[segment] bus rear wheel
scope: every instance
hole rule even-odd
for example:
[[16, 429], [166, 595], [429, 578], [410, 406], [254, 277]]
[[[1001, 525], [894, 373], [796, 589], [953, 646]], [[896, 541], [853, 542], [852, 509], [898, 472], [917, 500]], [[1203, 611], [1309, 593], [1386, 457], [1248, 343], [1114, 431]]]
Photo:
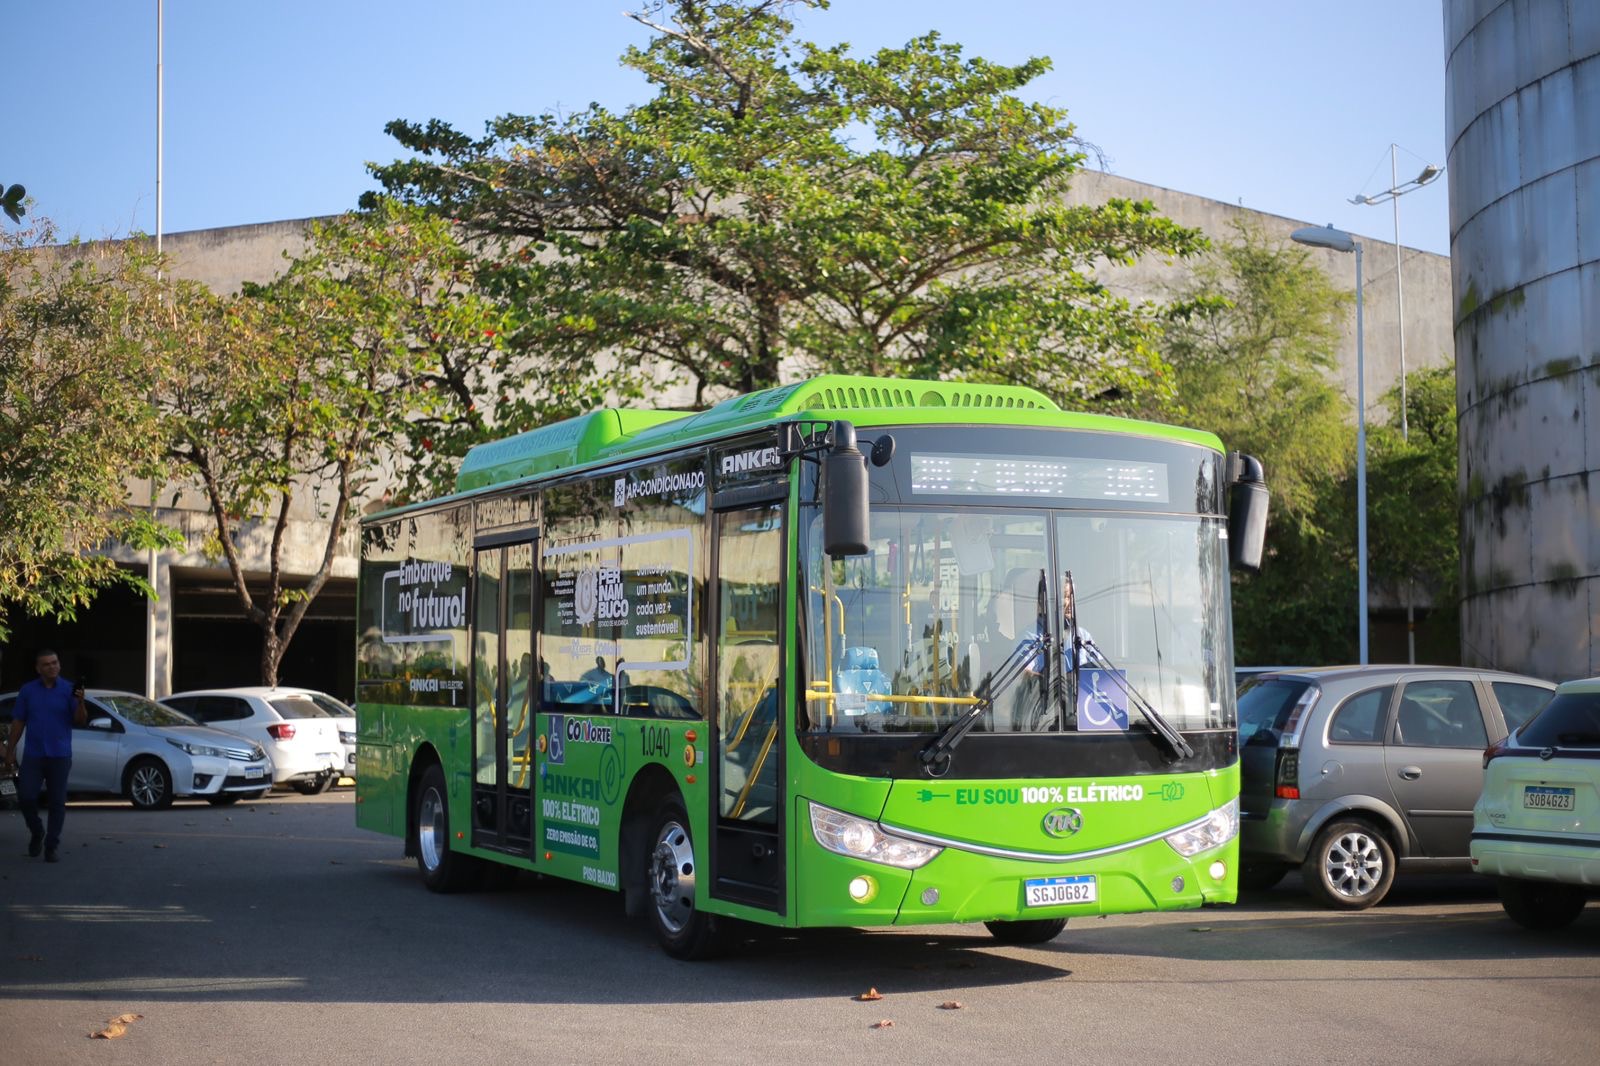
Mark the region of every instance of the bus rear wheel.
[[674, 958], [692, 960], [713, 957], [724, 947], [723, 930], [716, 917], [699, 911], [695, 902], [698, 865], [686, 813], [681, 803], [674, 799], [665, 803], [657, 813], [647, 839], [649, 850], [644, 860], [649, 897], [647, 910], [652, 927], [663, 950]]
[[445, 777], [441, 768], [435, 763], [423, 773], [415, 795], [414, 828], [417, 866], [426, 887], [433, 892], [448, 893], [461, 891], [473, 885], [477, 872], [477, 862], [473, 857], [454, 851], [450, 848], [449, 814]]
[[984, 924], [993, 937], [1001, 943], [1023, 945], [1044, 943], [1053, 940], [1065, 929], [1067, 918], [1006, 921], [989, 921]]

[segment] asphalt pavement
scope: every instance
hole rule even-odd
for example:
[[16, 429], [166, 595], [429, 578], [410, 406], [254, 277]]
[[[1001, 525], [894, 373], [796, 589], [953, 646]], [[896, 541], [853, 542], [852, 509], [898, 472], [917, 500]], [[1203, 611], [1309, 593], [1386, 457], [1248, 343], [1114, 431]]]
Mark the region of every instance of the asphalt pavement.
[[[1038, 948], [999, 947], [981, 927], [766, 933], [717, 962], [682, 963], [660, 954], [643, 923], [625, 921], [615, 893], [523, 875], [504, 890], [443, 897], [425, 892], [398, 841], [355, 828], [351, 788], [314, 798], [285, 793], [223, 809], [182, 800], [167, 812], [136, 812], [123, 802], [73, 803], [58, 865], [24, 858], [26, 833], [16, 812], [0, 812], [0, 1064], [263, 1063], [291, 1059], [358, 1064], [691, 1062], [798, 1064], [900, 1061], [1067, 1063], [1421, 1063], [1594, 1062], [1600, 1041], [1600, 901], [1562, 934], [1530, 934], [1505, 918], [1488, 885], [1472, 875], [1401, 880], [1390, 900], [1368, 912], [1339, 915], [1313, 908], [1292, 879], [1235, 907], [1073, 921], [1058, 940]], [[89, 1037], [129, 1013], [120, 1037]]]

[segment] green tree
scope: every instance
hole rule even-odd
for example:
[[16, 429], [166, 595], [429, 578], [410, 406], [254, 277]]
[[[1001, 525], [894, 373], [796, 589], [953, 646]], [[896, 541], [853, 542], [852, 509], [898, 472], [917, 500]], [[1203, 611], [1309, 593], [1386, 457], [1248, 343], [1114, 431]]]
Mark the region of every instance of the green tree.
[[0, 181], [0, 208], [12, 221], [20, 224], [26, 212], [26, 190], [21, 184], [13, 184], [8, 187]]
[[1258, 229], [1239, 222], [1230, 241], [1217, 245], [1198, 265], [1170, 311], [1164, 346], [1174, 385], [1172, 400], [1145, 409], [1152, 417], [1191, 423], [1217, 432], [1229, 446], [1261, 457], [1272, 494], [1267, 561], [1261, 573], [1234, 583], [1234, 621], [1239, 662], [1310, 663], [1352, 659], [1355, 651], [1354, 513], [1347, 478], [1355, 452], [1350, 406], [1330, 377], [1337, 367], [1335, 354], [1350, 295], [1336, 288], [1303, 249], [1270, 238]]
[[1009, 66], [970, 57], [932, 33], [864, 58], [796, 39], [788, 13], [797, 6], [825, 8], [826, 0], [659, 0], [632, 16], [656, 33], [622, 58], [655, 90], [648, 101], [617, 113], [595, 104], [572, 115], [504, 116], [477, 139], [440, 122], [392, 122], [387, 128], [414, 157], [373, 169], [387, 191], [455, 219], [481, 243], [489, 285], [519, 313], [510, 346], [519, 357], [500, 378], [512, 397], [528, 385], [540, 411], [561, 413], [611, 391], [627, 395], [671, 381], [692, 385], [696, 406], [815, 370], [966, 378], [1034, 385], [1064, 402], [1117, 407], [1159, 386], [1156, 314], [1110, 293], [1095, 272], [1145, 255], [1184, 256], [1203, 248], [1203, 236], [1157, 215], [1148, 201], [1073, 206], [1065, 195], [1086, 154], [1063, 110], [1026, 101], [1017, 94], [1051, 65], [1040, 57]]
[[[262, 632], [261, 683], [276, 684], [279, 664], [314, 598], [326, 583], [360, 498], [431, 477], [429, 421], [450, 408], [454, 376], [464, 373], [462, 361], [496, 346], [500, 322], [459, 288], [466, 269], [446, 223], [390, 202], [371, 214], [312, 225], [308, 250], [277, 280], [234, 298], [220, 298], [195, 285], [175, 285], [164, 340], [181, 370], [163, 392], [163, 409], [180, 474], [194, 479], [204, 492], [214, 525], [210, 547], [226, 561], [240, 609]], [[288, 580], [284, 563], [291, 517], [310, 511], [324, 519], [317, 566], [304, 582]], [[251, 591], [252, 575], [265, 582], [259, 593]], [[414, 461], [409, 443], [420, 446]]]
[[143, 241], [54, 248], [55, 234], [47, 220], [23, 230], [0, 233], [0, 505], [0, 637], [6, 636], [8, 610], [19, 609], [35, 616], [71, 619], [104, 585], [123, 583], [153, 594], [145, 582], [98, 550], [115, 541], [135, 549], [174, 542], [174, 537], [143, 513], [125, 509], [128, 477], [150, 473], [159, 461], [162, 444], [148, 397], [160, 370], [143, 341], [139, 323], [155, 296], [154, 259]]
[[[1404, 399], [1398, 386], [1384, 396], [1390, 415], [1384, 422], [1368, 429], [1369, 576], [1402, 603], [1426, 604], [1444, 617], [1444, 641], [1457, 644], [1457, 628], [1449, 623], [1457, 609], [1460, 569], [1458, 483], [1458, 446], [1455, 367], [1451, 365], [1414, 371], [1408, 375]], [[1399, 415], [1403, 401], [1407, 414], [1408, 432], [1402, 432]]]

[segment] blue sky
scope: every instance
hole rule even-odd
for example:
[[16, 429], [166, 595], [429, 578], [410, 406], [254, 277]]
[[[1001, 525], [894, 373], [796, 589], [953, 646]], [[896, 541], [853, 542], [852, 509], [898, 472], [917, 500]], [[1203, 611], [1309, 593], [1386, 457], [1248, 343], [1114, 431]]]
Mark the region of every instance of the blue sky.
[[[802, 35], [825, 43], [848, 40], [859, 53], [894, 45], [930, 29], [995, 62], [1049, 55], [1056, 69], [1030, 86], [1032, 97], [1067, 108], [1081, 136], [1103, 148], [1111, 171], [1125, 177], [1392, 241], [1391, 208], [1352, 206], [1347, 198], [1389, 188], [1389, 144], [1399, 144], [1400, 181], [1445, 158], [1443, 30], [1439, 0], [1343, 0], [1338, 4], [1254, 0], [836, 0], [828, 11], [799, 11]], [[593, 100], [615, 108], [644, 98], [648, 87], [616, 57], [649, 34], [622, 12], [641, 9], [644, 0], [270, 0], [165, 0], [164, 230], [171, 232], [330, 214], [349, 208], [371, 183], [364, 163], [395, 158], [398, 146], [382, 132], [387, 120], [442, 118], [475, 135], [492, 115], [581, 108]], [[2, 0], [0, 14], [7, 42], [0, 77], [7, 127], [0, 141], [0, 183], [21, 182], [64, 235], [101, 238], [156, 228], [156, 0]], [[1401, 200], [1401, 239], [1409, 245], [1448, 254], [1447, 182], [1441, 180]]]

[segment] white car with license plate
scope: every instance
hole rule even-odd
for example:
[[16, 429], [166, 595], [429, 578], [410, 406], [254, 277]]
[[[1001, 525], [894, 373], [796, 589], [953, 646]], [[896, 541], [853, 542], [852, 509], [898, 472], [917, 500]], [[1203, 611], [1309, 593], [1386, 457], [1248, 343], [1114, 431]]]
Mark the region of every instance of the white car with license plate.
[[1538, 714], [1503, 741], [1484, 752], [1484, 788], [1475, 808], [1470, 849], [1473, 869], [1495, 878], [1504, 909], [1513, 920], [1533, 930], [1564, 928], [1579, 916], [1591, 892], [1600, 886], [1600, 677], [1560, 685], [1551, 701]]
[[[73, 729], [68, 791], [74, 794], [109, 793], [124, 796], [138, 809], [158, 809], [170, 806], [174, 798], [203, 798], [218, 806], [263, 796], [272, 783], [272, 765], [261, 745], [247, 739], [203, 726], [179, 712], [132, 693], [91, 688], [85, 694], [87, 724]], [[0, 696], [0, 719], [9, 720], [17, 695], [13, 693]], [[25, 752], [28, 740], [25, 732], [20, 748]]]
[[302, 689], [258, 686], [186, 691], [168, 696], [159, 701], [209, 726], [255, 740], [265, 748], [273, 763], [273, 785], [289, 786], [309, 796], [323, 792], [343, 777], [349, 761], [342, 733], [354, 731], [353, 715], [347, 727]]

